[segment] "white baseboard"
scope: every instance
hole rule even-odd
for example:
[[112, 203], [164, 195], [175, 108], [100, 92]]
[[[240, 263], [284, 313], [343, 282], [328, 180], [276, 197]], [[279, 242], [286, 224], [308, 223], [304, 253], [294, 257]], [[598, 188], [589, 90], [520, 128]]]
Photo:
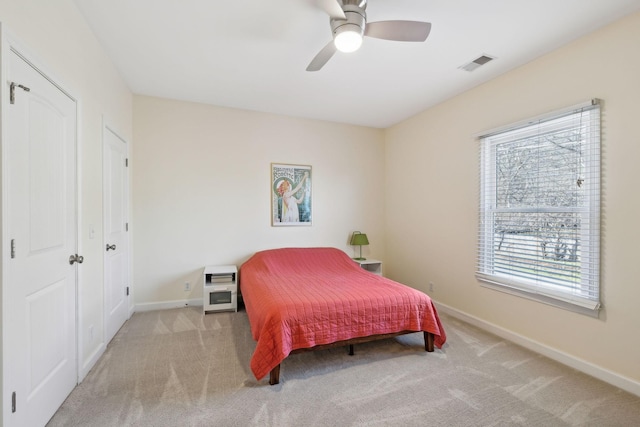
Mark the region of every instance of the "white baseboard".
[[612, 385], [635, 395], [640, 396], [640, 382], [631, 379], [581, 359], [558, 350], [496, 325], [470, 315], [434, 300], [437, 305], [438, 310], [458, 319], [471, 324], [519, 345], [586, 374], [608, 383]]
[[103, 343], [97, 348], [89, 358], [83, 365], [79, 373], [78, 384], [80, 384], [95, 365], [106, 350], [106, 345]]
[[197, 299], [185, 300], [178, 300], [161, 302], [147, 303], [136, 304], [135, 307], [134, 312], [139, 312], [168, 309], [185, 307], [188, 306], [202, 306], [203, 302], [201, 298]]

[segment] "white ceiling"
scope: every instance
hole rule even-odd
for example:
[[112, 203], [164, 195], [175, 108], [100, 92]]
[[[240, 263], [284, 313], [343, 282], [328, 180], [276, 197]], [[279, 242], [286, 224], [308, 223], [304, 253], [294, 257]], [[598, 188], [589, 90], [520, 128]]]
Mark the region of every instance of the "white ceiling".
[[[368, 22], [400, 19], [432, 22], [432, 30], [425, 43], [397, 42], [366, 38], [360, 50], [350, 54], [338, 53], [318, 72], [305, 72], [309, 62], [332, 37], [324, 0], [74, 0], [121, 73], [133, 93], [308, 118], [385, 128], [561, 46], [604, 25], [640, 9], [639, 0], [369, 0], [367, 8]], [[471, 73], [458, 68], [484, 54], [498, 58]]]

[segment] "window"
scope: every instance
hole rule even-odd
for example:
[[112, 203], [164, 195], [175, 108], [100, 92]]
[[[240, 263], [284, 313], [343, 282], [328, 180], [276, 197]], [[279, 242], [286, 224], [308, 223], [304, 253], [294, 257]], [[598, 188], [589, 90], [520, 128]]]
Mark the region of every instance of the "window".
[[480, 221], [477, 277], [484, 285], [592, 315], [597, 317], [599, 306], [600, 150], [600, 108], [597, 99], [588, 103], [489, 133], [480, 137], [481, 149], [481, 174]]

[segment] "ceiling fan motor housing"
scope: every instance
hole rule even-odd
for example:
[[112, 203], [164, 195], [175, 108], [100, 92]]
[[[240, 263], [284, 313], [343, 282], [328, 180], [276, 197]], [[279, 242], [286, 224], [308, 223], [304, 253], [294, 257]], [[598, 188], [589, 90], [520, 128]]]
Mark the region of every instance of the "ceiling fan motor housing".
[[338, 4], [342, 7], [350, 5], [356, 6], [362, 9], [366, 9], [367, 4], [367, 0], [337, 0]]
[[340, 33], [344, 31], [350, 31], [359, 33], [362, 38], [364, 33], [366, 22], [366, 11], [365, 13], [366, 4], [366, 0], [356, 1], [352, 1], [346, 0], [342, 6], [346, 19], [332, 18], [330, 20], [331, 29], [334, 39]]

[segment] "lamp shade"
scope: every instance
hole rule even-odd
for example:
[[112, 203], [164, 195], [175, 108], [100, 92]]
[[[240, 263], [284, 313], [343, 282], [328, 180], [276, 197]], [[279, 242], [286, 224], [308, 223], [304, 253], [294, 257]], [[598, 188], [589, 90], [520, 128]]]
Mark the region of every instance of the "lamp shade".
[[366, 234], [365, 234], [358, 231], [354, 232], [351, 239], [350, 244], [356, 246], [369, 245], [369, 242]]

